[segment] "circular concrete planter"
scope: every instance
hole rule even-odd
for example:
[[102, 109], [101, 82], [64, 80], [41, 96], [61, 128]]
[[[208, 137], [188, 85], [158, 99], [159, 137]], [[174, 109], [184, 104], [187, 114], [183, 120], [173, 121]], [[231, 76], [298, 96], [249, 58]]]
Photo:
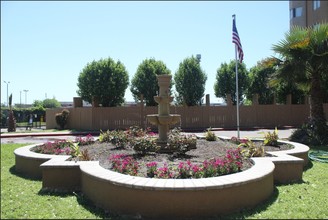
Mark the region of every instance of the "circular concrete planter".
[[[194, 179], [163, 179], [136, 177], [122, 174], [101, 167], [98, 161], [84, 161], [80, 162], [68, 161], [69, 156], [44, 155], [32, 152], [28, 150], [36, 145], [26, 146], [15, 150], [16, 162], [16, 171], [30, 173], [33, 168], [42, 176], [43, 188], [69, 190], [80, 190], [96, 205], [113, 213], [147, 218], [176, 219], [195, 217], [201, 218], [231, 213], [247, 207], [254, 207], [269, 198], [272, 194], [274, 187], [274, 182], [287, 182], [301, 179], [304, 165], [304, 160], [296, 156], [303, 155], [310, 149], [306, 146], [291, 142], [286, 143], [293, 144], [295, 148], [285, 152], [271, 152], [274, 157], [251, 158], [254, 164], [250, 169], [237, 173], [218, 177]], [[28, 165], [30, 162], [33, 166]], [[298, 173], [295, 177], [294, 173]]]

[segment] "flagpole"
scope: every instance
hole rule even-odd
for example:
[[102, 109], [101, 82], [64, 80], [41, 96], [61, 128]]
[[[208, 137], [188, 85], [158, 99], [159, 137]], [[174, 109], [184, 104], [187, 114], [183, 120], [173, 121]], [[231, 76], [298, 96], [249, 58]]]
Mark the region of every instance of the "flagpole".
[[[239, 121], [239, 91], [238, 87], [239, 89], [238, 82], [238, 66], [237, 51], [238, 49], [236, 43], [235, 45], [235, 65], [236, 81], [236, 103], [237, 125], [237, 135], [238, 139], [240, 138], [240, 134]], [[232, 15], [233, 18], [236, 22], [235, 16], [236, 15]]]

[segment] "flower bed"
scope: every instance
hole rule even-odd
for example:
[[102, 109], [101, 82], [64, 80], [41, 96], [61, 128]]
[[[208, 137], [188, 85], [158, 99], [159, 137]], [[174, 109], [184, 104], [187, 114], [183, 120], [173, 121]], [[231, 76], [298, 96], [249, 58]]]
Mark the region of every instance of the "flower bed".
[[[227, 175], [205, 178], [177, 179], [146, 178], [137, 176], [133, 176], [115, 172], [100, 166], [99, 161], [67, 161], [71, 156], [59, 155], [51, 155], [36, 153], [30, 150], [37, 145], [26, 146], [15, 150], [16, 164], [15, 168], [19, 172], [28, 173], [39, 173], [42, 178], [42, 185], [43, 189], [80, 190], [98, 206], [111, 212], [135, 217], [164, 218], [174, 218], [209, 217], [233, 212], [243, 208], [256, 206], [270, 197], [273, 191], [274, 181], [281, 182], [299, 181], [302, 177], [303, 167], [307, 161], [301, 158], [307, 157], [309, 148], [301, 144], [285, 141], [284, 143], [294, 145], [293, 149], [283, 151], [269, 152], [273, 157], [265, 157], [251, 158], [253, 166], [243, 171]], [[193, 167], [192, 163], [186, 162], [180, 165], [180, 170], [190, 171]], [[181, 172], [181, 177], [189, 177], [188, 172]], [[149, 164], [150, 168], [155, 164]], [[162, 173], [167, 172], [163, 168]]]
[[[204, 160], [201, 164], [197, 163], [192, 163], [189, 159], [185, 161], [179, 161], [177, 167], [168, 166], [167, 162], [164, 162], [163, 166], [159, 167], [158, 165], [159, 163], [155, 161], [148, 162], [145, 164], [146, 168], [146, 175], [143, 177], [158, 178], [162, 178], [166, 179], [171, 178], [181, 179], [190, 178], [205, 178], [218, 176], [230, 174], [242, 171], [243, 161], [240, 148], [238, 148], [234, 150], [228, 149], [226, 155], [222, 158], [212, 158], [208, 160]], [[111, 167], [112, 170], [117, 172], [134, 176], [138, 176], [139, 172], [139, 168], [141, 164], [131, 156], [124, 154], [110, 154], [109, 160], [112, 166]]]

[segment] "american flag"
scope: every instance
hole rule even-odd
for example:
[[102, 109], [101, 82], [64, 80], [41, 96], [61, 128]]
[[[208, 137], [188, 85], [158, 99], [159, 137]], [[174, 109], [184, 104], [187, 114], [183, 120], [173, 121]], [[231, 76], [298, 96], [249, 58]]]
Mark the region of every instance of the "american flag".
[[236, 26], [235, 21], [235, 17], [233, 17], [233, 21], [232, 36], [232, 41], [237, 47], [239, 59], [239, 62], [242, 63], [244, 54], [243, 51], [241, 43], [238, 32]]

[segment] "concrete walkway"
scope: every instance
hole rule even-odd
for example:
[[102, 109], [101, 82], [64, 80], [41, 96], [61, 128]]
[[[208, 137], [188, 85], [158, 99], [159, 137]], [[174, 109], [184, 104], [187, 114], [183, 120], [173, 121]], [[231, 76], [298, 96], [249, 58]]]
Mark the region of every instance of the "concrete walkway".
[[[98, 136], [97, 132], [90, 132], [86, 131], [76, 132], [70, 132], [66, 131], [60, 132], [44, 132], [42, 128], [32, 128], [31, 132], [27, 131], [25, 127], [23, 128], [17, 128], [16, 132], [12, 132], [8, 133], [6, 129], [1, 129], [1, 143], [43, 143], [48, 141], [52, 141], [60, 139], [67, 139], [74, 140], [76, 135], [77, 136], [81, 135], [84, 136], [90, 133], [94, 135], [94, 136]], [[250, 129], [246, 130], [240, 130], [240, 138], [263, 138], [265, 133], [269, 132], [273, 133], [274, 129]], [[233, 136], [237, 137], [237, 130], [232, 130], [216, 129], [212, 128], [213, 132], [218, 136], [233, 137]], [[293, 128], [288, 128], [286, 129], [278, 129], [278, 133], [279, 139], [285, 139], [289, 138], [292, 133], [295, 129]], [[184, 132], [187, 134], [205, 135], [205, 129], [204, 131], [190, 132]]]
[[[239, 132], [241, 138], [262, 138], [264, 137], [264, 133], [271, 132], [271, 133], [274, 132], [274, 129], [255, 129], [253, 130], [242, 130]], [[237, 137], [238, 134], [236, 130], [214, 130], [213, 132], [218, 136], [222, 136], [233, 137], [233, 136]], [[278, 135], [279, 139], [285, 139], [289, 138], [295, 129], [293, 128], [294, 129], [288, 128], [290, 129], [283, 129], [279, 130], [278, 128]]]
[[7, 129], [1, 129], [1, 143], [32, 143], [30, 144], [39, 143], [44, 143], [48, 141], [52, 141], [60, 139], [65, 139], [74, 140], [76, 136], [80, 135], [84, 136], [90, 133], [91, 132], [73, 132], [63, 131], [49, 132], [45, 131], [44, 132], [45, 128], [32, 128], [30, 132], [28, 129], [27, 131], [25, 127], [18, 127], [17, 129], [16, 127], [16, 132], [7, 132]]

